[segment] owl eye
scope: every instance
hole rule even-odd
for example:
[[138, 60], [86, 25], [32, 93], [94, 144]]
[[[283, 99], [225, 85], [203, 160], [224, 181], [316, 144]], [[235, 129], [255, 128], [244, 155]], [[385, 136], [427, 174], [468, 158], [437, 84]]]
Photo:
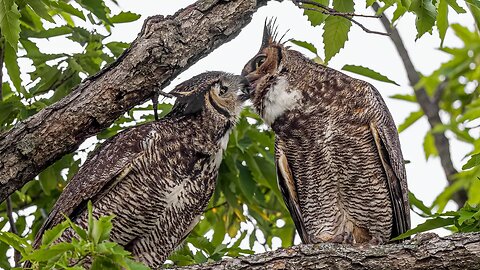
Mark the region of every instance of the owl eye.
[[267, 57], [263, 55], [259, 55], [255, 60], [254, 62], [255, 66], [255, 69], [257, 69], [265, 62], [266, 58]]
[[226, 94], [228, 90], [228, 87], [224, 86], [225, 85], [220, 84], [220, 89], [219, 93], [221, 96]]

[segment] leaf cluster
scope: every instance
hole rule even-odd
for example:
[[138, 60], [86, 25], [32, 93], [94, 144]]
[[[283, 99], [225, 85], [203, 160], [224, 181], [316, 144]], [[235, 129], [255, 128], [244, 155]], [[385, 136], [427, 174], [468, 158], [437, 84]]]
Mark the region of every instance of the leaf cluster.
[[[22, 254], [22, 261], [30, 261], [32, 264], [32, 269], [69, 269], [73, 270], [92, 269], [129, 269], [134, 270], [149, 269], [149, 268], [133, 260], [130, 253], [117, 243], [108, 241], [112, 227], [111, 221], [115, 216], [109, 216], [101, 217], [97, 219], [92, 217], [92, 206], [90, 201], [88, 204], [88, 228], [84, 229], [74, 223], [67, 217], [65, 221], [49, 230], [44, 233], [41, 240], [41, 244], [37, 249], [33, 249], [32, 245], [25, 239], [17, 235], [10, 232], [0, 232], [0, 241], [11, 246]], [[74, 232], [75, 237], [70, 241], [60, 242], [59, 240], [66, 230], [70, 230]]]

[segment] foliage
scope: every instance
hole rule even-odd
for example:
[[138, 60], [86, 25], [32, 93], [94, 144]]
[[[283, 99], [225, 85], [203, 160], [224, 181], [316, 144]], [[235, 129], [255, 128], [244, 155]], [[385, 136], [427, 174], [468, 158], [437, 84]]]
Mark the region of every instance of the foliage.
[[[86, 77], [94, 74], [104, 66], [118, 58], [130, 44], [104, 41], [113, 26], [138, 19], [139, 15], [126, 11], [114, 15], [104, 0], [0, 0], [0, 43], [9, 80], [3, 80], [0, 103], [0, 132], [11, 129], [14, 125], [66, 96]], [[436, 132], [449, 130], [454, 138], [472, 145], [472, 156], [465, 164], [464, 169], [455, 176], [456, 181], [439, 195], [432, 205], [428, 207], [412, 195], [410, 199], [415, 211], [430, 220], [408, 233], [414, 233], [445, 226], [454, 231], [478, 230], [480, 195], [480, 181], [477, 177], [480, 171], [480, 145], [475, 123], [480, 116], [478, 93], [480, 52], [478, 25], [480, 21], [480, 1], [468, 0], [467, 10], [454, 0], [382, 0], [380, 11], [390, 10], [394, 12], [393, 25], [407, 12], [416, 15], [417, 39], [436, 29], [441, 39], [440, 50], [451, 55], [451, 59], [430, 75], [423, 76], [416, 88], [424, 87], [432, 98], [440, 92], [439, 105], [448, 122], [429, 131], [423, 138], [426, 159], [439, 155], [432, 138]], [[273, 157], [273, 133], [267, 129], [258, 116], [246, 109], [231, 137], [221, 167], [216, 190], [202, 219], [185, 242], [169, 259], [170, 264], [183, 265], [221, 259], [225, 257], [251, 253], [254, 245], [270, 249], [275, 238], [280, 239], [283, 247], [292, 245], [296, 233], [277, 186]], [[0, 236], [0, 268], [10, 269], [7, 254], [10, 245], [19, 249], [39, 264], [60, 267], [68, 262], [66, 257], [55, 252], [62, 249], [71, 251], [68, 259], [80, 258], [80, 254], [102, 254], [119, 262], [129, 257], [124, 250], [106, 240], [110, 217], [102, 218], [88, 226], [105, 226], [95, 235], [77, 228], [80, 235], [86, 236], [70, 243], [60, 244], [53, 243], [63, 229], [73, 229], [72, 223], [64, 222], [45, 235], [44, 246], [34, 253], [28, 241], [32, 240], [61, 191], [80, 166], [81, 159], [92, 147], [65, 156], [11, 196], [16, 224], [20, 237], [4, 232]], [[345, 47], [349, 34], [356, 26], [345, 18], [305, 9], [305, 13], [312, 26], [323, 27], [324, 58], [326, 63]], [[96, 136], [99, 143], [129, 126], [153, 120], [152, 105], [139, 105], [118, 119], [107, 129]], [[63, 52], [48, 54], [41, 51], [36, 43], [63, 36], [81, 48], [80, 52], [70, 54]], [[469, 205], [456, 212], [442, 212], [452, 195], [461, 188], [468, 190]], [[452, 10], [457, 13], [471, 14], [477, 22], [477, 29], [473, 31], [461, 25], [449, 23], [447, 15]], [[360, 65], [346, 65], [344, 69], [382, 82], [396, 83], [380, 73]], [[355, 12], [354, 0], [313, 0], [343, 12]], [[461, 48], [443, 47], [443, 40], [449, 28], [465, 43]], [[420, 109], [411, 113], [399, 127], [399, 131], [406, 130], [425, 115]], [[18, 60], [28, 60], [34, 69], [29, 75], [31, 83], [21, 79]], [[306, 48], [317, 56], [315, 60], [320, 62], [321, 51], [306, 41], [293, 41], [296, 45]], [[3, 203], [0, 207], [0, 226], [5, 231], [7, 220], [6, 207]], [[393, 95], [392, 97], [412, 103], [417, 103], [415, 95]], [[170, 110], [171, 104], [160, 104], [161, 116]], [[33, 217], [33, 225], [27, 226], [27, 217]], [[377, 1], [367, 0], [367, 7]], [[370, 39], [379, 37], [366, 33]], [[249, 249], [243, 248], [247, 242]]]
[[475, 232], [480, 231], [480, 206], [474, 207], [468, 204], [456, 211], [449, 211], [442, 213], [432, 213], [432, 208], [426, 206], [412, 194], [410, 194], [410, 201], [414, 207], [422, 211], [418, 214], [428, 219], [423, 223], [401, 235], [391, 240], [400, 240], [418, 233], [440, 228], [446, 228], [454, 232]]
[[[90, 201], [88, 204], [88, 228], [86, 229], [80, 227], [75, 224], [67, 217], [65, 221], [46, 231], [42, 238], [40, 247], [36, 249], [25, 239], [15, 234], [8, 232], [0, 232], [0, 241], [11, 246], [22, 255], [22, 261], [30, 261], [32, 264], [32, 269], [86, 269], [84, 263], [91, 264], [91, 269], [129, 269], [134, 270], [149, 269], [149, 268], [131, 259], [130, 253], [117, 243], [108, 241], [112, 225], [111, 221], [115, 216], [107, 216], [96, 219], [92, 217], [92, 206]], [[57, 241], [66, 230], [73, 230], [75, 234], [75, 238], [70, 242], [59, 242]]]

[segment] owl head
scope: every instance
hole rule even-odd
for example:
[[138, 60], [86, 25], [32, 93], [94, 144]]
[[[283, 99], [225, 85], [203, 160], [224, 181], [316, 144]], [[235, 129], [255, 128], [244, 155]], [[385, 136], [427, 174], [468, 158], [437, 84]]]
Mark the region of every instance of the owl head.
[[206, 114], [232, 122], [235, 122], [241, 110], [243, 104], [249, 97], [249, 89], [248, 82], [244, 77], [223, 72], [215, 71], [203, 73], [193, 77], [179, 85], [173, 90], [169, 94], [177, 98], [171, 112], [167, 115], [171, 117], [180, 116]]
[[300, 92], [296, 91], [289, 86], [289, 80], [291, 80], [293, 66], [301, 66], [296, 64], [302, 57], [300, 53], [292, 50], [288, 50], [281, 41], [283, 37], [277, 41], [277, 28], [275, 24], [275, 20], [271, 20], [265, 23], [262, 44], [258, 53], [247, 63], [242, 71], [242, 75], [246, 77], [250, 84], [251, 90], [251, 100], [254, 107], [267, 124], [272, 124], [278, 116], [298, 103], [301, 96]]

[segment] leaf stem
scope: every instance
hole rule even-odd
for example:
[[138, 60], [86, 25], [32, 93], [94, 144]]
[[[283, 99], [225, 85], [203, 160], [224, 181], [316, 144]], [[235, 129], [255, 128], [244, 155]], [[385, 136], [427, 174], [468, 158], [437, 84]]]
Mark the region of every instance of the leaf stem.
[[[7, 215], [10, 227], [10, 231], [15, 234], [18, 235], [19, 235], [18, 231], [16, 227], [15, 221], [13, 217], [12, 205], [11, 201], [11, 197], [10, 196], [6, 199]], [[15, 267], [20, 267], [20, 263], [19, 263], [21, 259], [21, 255], [19, 251], [14, 249], [14, 259]]]

